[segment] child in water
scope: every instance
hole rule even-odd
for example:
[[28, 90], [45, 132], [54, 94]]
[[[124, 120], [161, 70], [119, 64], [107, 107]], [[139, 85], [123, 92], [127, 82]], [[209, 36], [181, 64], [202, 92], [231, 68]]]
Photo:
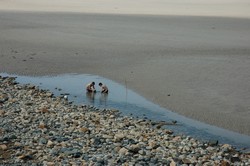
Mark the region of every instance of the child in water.
[[95, 82], [90, 82], [92, 83], [87, 84], [86, 88], [87, 92], [96, 92], [95, 88], [94, 85], [95, 87]]
[[101, 93], [108, 93], [108, 89], [106, 85], [105, 85], [100, 82], [99, 85], [101, 88]]

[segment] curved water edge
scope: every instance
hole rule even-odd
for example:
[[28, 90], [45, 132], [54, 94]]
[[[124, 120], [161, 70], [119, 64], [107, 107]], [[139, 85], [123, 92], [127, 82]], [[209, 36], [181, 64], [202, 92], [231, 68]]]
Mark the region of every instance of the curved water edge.
[[[57, 96], [67, 94], [69, 101], [72, 101], [76, 104], [83, 104], [92, 105], [98, 108], [118, 109], [122, 114], [122, 115], [131, 116], [142, 118], [146, 118], [150, 119], [154, 121], [167, 121], [165, 122], [177, 121], [177, 125], [171, 125], [165, 126], [169, 129], [173, 130], [175, 134], [183, 134], [188, 135], [195, 138], [206, 141], [211, 140], [217, 140], [221, 143], [227, 143], [232, 145], [239, 149], [243, 148], [250, 151], [250, 136], [244, 135], [231, 131], [207, 124], [191, 119], [170, 111], [155, 104], [147, 100], [138, 94], [115, 82], [99, 76], [86, 74], [69, 74], [54, 76], [46, 76], [38, 77], [22, 76], [4, 73], [0, 73], [1, 76], [5, 76], [16, 77], [16, 81], [22, 84], [33, 84], [43, 89], [47, 89], [54, 93]], [[98, 83], [102, 82], [108, 86], [110, 90], [109, 94], [102, 94], [97, 91], [97, 93], [93, 94], [86, 93], [85, 88], [86, 84], [93, 81], [97, 82], [96, 83], [96, 89], [99, 90]]]

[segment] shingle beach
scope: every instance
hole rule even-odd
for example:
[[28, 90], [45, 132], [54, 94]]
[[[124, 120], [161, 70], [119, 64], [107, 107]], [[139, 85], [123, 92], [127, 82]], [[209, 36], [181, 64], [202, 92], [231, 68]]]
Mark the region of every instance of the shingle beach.
[[54, 97], [52, 93], [29, 84], [22, 85], [15, 82], [15, 78], [9, 77], [0, 77], [0, 165], [7, 165], [13, 164], [20, 165], [102, 165], [184, 165], [250, 165], [250, 153], [238, 151], [228, 144], [219, 144], [216, 142], [203, 142], [184, 135], [175, 135], [172, 131], [162, 128], [149, 120], [141, 119], [137, 119], [125, 116], [120, 116], [119, 111], [106, 109], [99, 109], [86, 105], [75, 105], [60, 97]]

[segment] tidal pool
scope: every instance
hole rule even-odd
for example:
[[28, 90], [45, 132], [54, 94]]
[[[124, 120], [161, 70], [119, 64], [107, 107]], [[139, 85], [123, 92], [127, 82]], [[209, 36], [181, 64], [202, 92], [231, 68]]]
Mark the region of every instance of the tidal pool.
[[[173, 130], [175, 134], [183, 134], [191, 136], [198, 139], [206, 141], [211, 140], [217, 140], [221, 143], [227, 143], [232, 145], [239, 149], [244, 148], [250, 151], [250, 136], [244, 135], [234, 132], [203, 123], [198, 121], [187, 118], [171, 111], [161, 107], [147, 100], [141, 96], [126, 87], [115, 82], [99, 76], [84, 74], [70, 74], [54, 76], [32, 77], [28, 76], [10, 75], [5, 73], [1, 73], [2, 76], [7, 76], [16, 77], [16, 81], [22, 84], [33, 84], [43, 89], [47, 89], [54, 93], [54, 95], [58, 96], [63, 94], [67, 94], [68, 100], [73, 102], [76, 104], [83, 104], [92, 105], [98, 108], [117, 109], [124, 115], [150, 119], [154, 121], [163, 121], [170, 122], [174, 120], [177, 121], [177, 125], [167, 125], [166, 128]], [[87, 83], [92, 82], [93, 80], [96, 84], [97, 93], [94, 94], [90, 93], [86, 93], [85, 87]], [[107, 85], [109, 89], [109, 94], [100, 94], [98, 83], [101, 82]]]

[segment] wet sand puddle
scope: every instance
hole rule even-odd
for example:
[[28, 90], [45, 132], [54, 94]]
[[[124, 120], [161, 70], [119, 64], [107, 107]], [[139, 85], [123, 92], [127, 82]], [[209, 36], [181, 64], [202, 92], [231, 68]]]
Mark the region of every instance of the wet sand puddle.
[[[211, 140], [217, 140], [221, 143], [227, 143], [232, 145], [240, 149], [243, 148], [250, 149], [250, 136], [244, 135], [234, 132], [203, 123], [198, 121], [187, 118], [178, 114], [174, 113], [155, 104], [147, 100], [141, 96], [121, 85], [115, 82], [99, 76], [83, 74], [80, 75], [76, 74], [71, 74], [55, 76], [31, 77], [26, 76], [10, 75], [5, 73], [1, 73], [2, 76], [8, 76], [17, 77], [16, 81], [22, 84], [28, 84], [28, 83], [36, 85], [43, 89], [47, 89], [53, 92], [57, 96], [66, 94], [68, 96], [68, 100], [73, 102], [76, 104], [83, 104], [92, 105], [98, 108], [116, 109], [120, 111], [124, 115], [142, 118], [146, 118], [155, 121], [163, 121], [168, 122], [177, 121], [177, 125], [167, 125], [166, 128], [173, 130], [175, 134], [183, 134], [192, 136], [192, 137], [206, 141]], [[86, 84], [95, 80], [96, 85], [97, 93], [86, 93], [85, 88]], [[98, 85], [99, 81], [107, 85], [110, 91], [109, 94], [100, 94], [100, 89]]]

